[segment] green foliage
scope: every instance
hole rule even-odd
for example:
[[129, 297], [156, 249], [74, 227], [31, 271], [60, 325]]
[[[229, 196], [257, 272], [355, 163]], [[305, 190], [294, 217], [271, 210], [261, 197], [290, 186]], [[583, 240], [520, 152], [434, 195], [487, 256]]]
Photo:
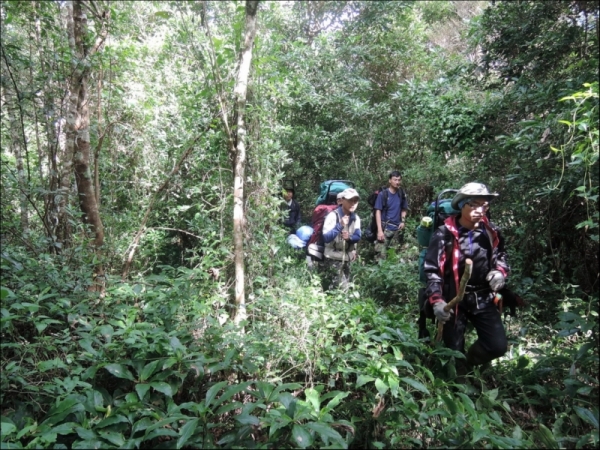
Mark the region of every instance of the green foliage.
[[555, 78], [559, 78], [580, 60], [578, 71], [595, 70], [593, 63], [598, 53], [598, 36], [594, 27], [598, 26], [597, 5], [551, 1], [543, 4], [536, 2], [497, 2], [495, 7], [487, 8], [481, 19], [475, 35], [484, 52], [483, 63], [486, 72], [498, 74], [498, 79], [505, 83], [510, 83], [523, 77], [527, 83]]
[[[2, 2], [2, 56], [14, 72], [23, 110], [29, 181], [20, 186], [12, 147], [2, 145], [1, 252], [2, 448], [215, 448], [427, 447], [594, 448], [598, 445], [598, 82], [597, 5], [592, 2], [497, 2], [472, 21], [471, 35], [484, 53], [468, 48], [458, 33], [442, 48], [436, 32], [469, 20], [459, 12], [460, 2], [261, 2], [247, 107], [248, 157], [245, 184], [245, 254], [248, 319], [241, 330], [230, 322], [233, 272], [231, 252], [232, 178], [227, 138], [221, 126], [221, 100], [231, 126], [234, 78], [243, 27], [243, 2], [125, 2], [110, 4], [110, 38], [94, 58], [90, 98], [92, 147], [98, 146], [101, 212], [106, 232], [105, 245], [98, 257], [88, 244], [81, 218], [67, 206], [67, 220], [73, 231], [70, 246], [54, 248], [43, 220], [54, 199], [57, 143], [53, 137], [71, 67], [67, 39], [57, 2]], [[530, 305], [507, 325], [510, 351], [489, 368], [479, 368], [461, 384], [455, 377], [459, 353], [417, 341], [416, 310], [418, 249], [413, 234], [422, 208], [438, 191], [478, 179], [501, 194], [491, 210], [493, 220], [503, 226], [513, 271], [509, 283]], [[303, 253], [289, 249], [276, 219], [281, 179], [295, 178], [306, 221], [319, 183], [328, 177], [353, 179], [362, 195], [385, 183], [390, 169], [401, 169], [411, 205], [405, 247], [391, 250], [386, 261], [374, 263], [362, 243], [354, 268], [355, 283], [348, 293], [322, 291], [320, 277], [306, 270]], [[137, 249], [129, 281], [116, 278], [147, 208], [161, 186]], [[107, 286], [102, 296], [89, 292], [90, 276], [99, 261], [105, 265]], [[30, 235], [22, 235], [19, 196], [29, 194]], [[2, 142], [10, 143], [8, 108], [2, 108]], [[176, 173], [171, 170], [196, 138], [193, 150]], [[3, 93], [14, 90], [3, 64]], [[41, 39], [30, 49], [37, 19]], [[361, 200], [359, 212], [366, 225], [368, 209]], [[99, 25], [90, 10], [90, 27]]]

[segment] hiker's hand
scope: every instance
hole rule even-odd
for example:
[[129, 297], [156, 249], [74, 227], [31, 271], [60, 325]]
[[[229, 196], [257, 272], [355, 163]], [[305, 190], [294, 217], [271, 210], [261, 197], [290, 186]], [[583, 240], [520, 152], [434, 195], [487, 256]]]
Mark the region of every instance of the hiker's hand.
[[399, 226], [399, 229], [402, 230], [405, 226], [405, 222], [401, 222]]
[[385, 236], [383, 231], [379, 232], [378, 232], [377, 236], [377, 240], [381, 242], [383, 242], [385, 240]]
[[356, 260], [357, 256], [357, 255], [356, 251], [353, 251], [349, 253], [349, 257], [351, 262]]
[[491, 289], [495, 292], [499, 291], [504, 287], [505, 283], [505, 278], [503, 274], [498, 270], [491, 270], [488, 274], [485, 281], [488, 281]]
[[444, 301], [436, 302], [433, 306], [434, 313], [439, 322], [443, 323], [447, 322], [450, 318], [452, 313], [452, 311], [446, 312], [443, 308], [448, 304]]
[[349, 239], [349, 232], [347, 231], [342, 231], [342, 239], [347, 240]]

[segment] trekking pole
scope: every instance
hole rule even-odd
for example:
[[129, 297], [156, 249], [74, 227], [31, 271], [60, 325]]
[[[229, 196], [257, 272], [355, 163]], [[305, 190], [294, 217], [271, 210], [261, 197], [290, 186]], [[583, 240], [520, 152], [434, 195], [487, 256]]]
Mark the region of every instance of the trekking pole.
[[[344, 266], [346, 253], [346, 240], [342, 238], [343, 243], [343, 247], [342, 262], [340, 269], [339, 277], [340, 283], [341, 284], [343, 273]], [[349, 228], [347, 224], [346, 223], [343, 227], [343, 232], [348, 232]]]
[[[457, 303], [461, 302], [464, 296], [466, 287], [472, 273], [472, 259], [465, 259], [465, 269], [461, 279], [457, 295], [444, 307], [444, 312], [449, 312]], [[436, 338], [436, 342], [441, 341], [443, 330], [444, 323], [438, 321], [438, 332]]]

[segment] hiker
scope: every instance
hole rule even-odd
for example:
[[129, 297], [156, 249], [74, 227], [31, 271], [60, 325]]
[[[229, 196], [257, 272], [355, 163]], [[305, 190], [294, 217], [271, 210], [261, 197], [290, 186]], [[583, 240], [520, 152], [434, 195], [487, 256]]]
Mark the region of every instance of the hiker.
[[375, 245], [375, 251], [378, 259], [385, 259], [387, 255], [387, 250], [394, 239], [397, 239], [399, 243], [403, 243], [403, 232], [405, 225], [404, 221], [406, 217], [408, 209], [408, 202], [405, 194], [400, 187], [402, 177], [400, 171], [392, 171], [389, 176], [388, 184], [388, 188], [380, 191], [378, 195], [374, 206], [377, 229], [377, 239]]
[[[456, 372], [462, 377], [475, 366], [487, 363], [504, 355], [507, 350], [507, 339], [499, 311], [495, 304], [496, 293], [503, 288], [509, 271], [503, 239], [497, 227], [490, 222], [486, 214], [489, 208], [489, 202], [499, 194], [491, 193], [483, 183], [466, 183], [454, 196], [451, 203], [452, 208], [459, 210], [460, 214], [448, 217], [432, 236], [424, 261], [424, 270], [427, 281], [426, 295], [432, 305], [436, 318], [444, 324], [442, 336], [445, 344], [448, 348], [465, 353], [465, 333], [468, 319], [473, 324], [477, 332], [478, 338], [466, 353], [466, 363], [460, 362]], [[447, 313], [443, 309], [446, 304], [456, 296], [467, 258], [472, 259], [472, 273], [467, 285], [463, 300]]]
[[327, 215], [324, 222], [322, 234], [325, 245], [324, 256], [325, 266], [331, 277], [330, 289], [340, 288], [346, 291], [350, 277], [350, 263], [356, 259], [356, 245], [361, 238], [360, 219], [356, 212], [359, 200], [359, 194], [354, 188], [347, 188], [338, 195], [340, 206]]
[[300, 208], [298, 202], [294, 199], [295, 193], [294, 189], [290, 188], [284, 188], [283, 193], [283, 197], [284, 201], [281, 205], [281, 209], [286, 212], [286, 216], [284, 216], [283, 221], [283, 225], [288, 229], [290, 233], [294, 233], [296, 229], [300, 226], [301, 217]]

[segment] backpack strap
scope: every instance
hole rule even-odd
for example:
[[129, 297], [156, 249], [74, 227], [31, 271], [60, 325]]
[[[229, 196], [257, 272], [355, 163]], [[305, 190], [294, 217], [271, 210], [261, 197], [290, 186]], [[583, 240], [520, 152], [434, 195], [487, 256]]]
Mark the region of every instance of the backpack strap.
[[383, 205], [382, 206], [382, 212], [386, 210], [387, 208], [387, 204], [389, 195], [389, 191], [388, 188], [383, 188], [382, 190], [383, 194], [383, 198], [382, 201]]

